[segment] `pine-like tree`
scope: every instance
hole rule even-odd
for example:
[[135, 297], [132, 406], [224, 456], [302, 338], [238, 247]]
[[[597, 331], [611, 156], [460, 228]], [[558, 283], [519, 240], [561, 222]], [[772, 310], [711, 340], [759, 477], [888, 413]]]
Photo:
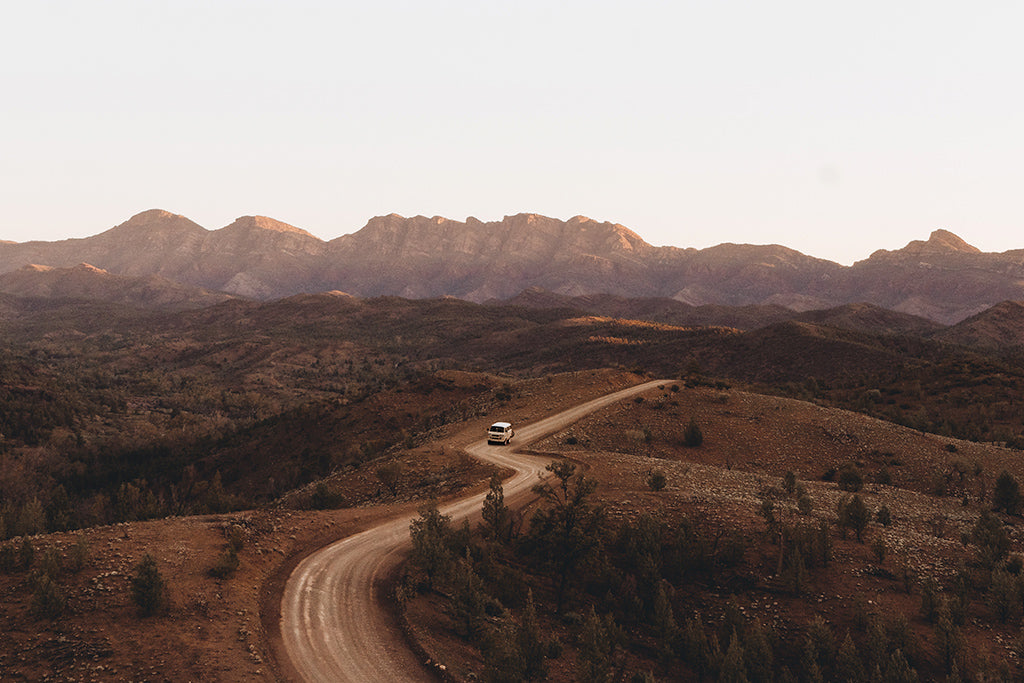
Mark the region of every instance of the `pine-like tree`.
[[504, 502], [502, 480], [496, 471], [490, 478], [490, 489], [485, 498], [482, 509], [482, 516], [486, 535], [500, 542], [505, 542], [509, 540], [511, 525], [510, 512]]

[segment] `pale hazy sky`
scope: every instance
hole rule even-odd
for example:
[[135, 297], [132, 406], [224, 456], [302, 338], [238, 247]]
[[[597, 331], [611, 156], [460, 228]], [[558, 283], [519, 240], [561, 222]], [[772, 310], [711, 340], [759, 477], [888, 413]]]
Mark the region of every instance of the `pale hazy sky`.
[[625, 224], [652, 244], [703, 247], [724, 242], [781, 243], [811, 255], [847, 263], [947, 228], [987, 252], [1024, 247], [1024, 2], [754, 0], [598, 1], [337, 2], [236, 0], [0, 1], [0, 240], [58, 239], [96, 234], [147, 208], [164, 208], [216, 230], [242, 215], [269, 215], [328, 239], [360, 229], [370, 217], [389, 213], [497, 220], [510, 213], [533, 212], [563, 219], [578, 215]]

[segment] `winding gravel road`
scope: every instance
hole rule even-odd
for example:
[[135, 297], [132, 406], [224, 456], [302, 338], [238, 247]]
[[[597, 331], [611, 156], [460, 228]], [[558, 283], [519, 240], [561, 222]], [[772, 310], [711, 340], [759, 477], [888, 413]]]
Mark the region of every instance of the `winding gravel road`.
[[[413, 516], [405, 515], [324, 547], [304, 559], [290, 576], [285, 587], [281, 608], [281, 634], [287, 656], [294, 672], [304, 681], [432, 681], [437, 680], [411, 652], [374, 596], [374, 585], [399, 563], [410, 544], [409, 526]], [[506, 504], [513, 507], [525, 500], [551, 460], [516, 453], [507, 447], [491, 446], [484, 439], [466, 449], [476, 458], [515, 470], [516, 474], [503, 483]], [[628, 388], [585, 403], [526, 426], [517, 427], [514, 443], [519, 448], [569, 425], [589, 413], [663, 383], [659, 380]], [[456, 522], [480, 510], [485, 492], [447, 504], [440, 509]]]

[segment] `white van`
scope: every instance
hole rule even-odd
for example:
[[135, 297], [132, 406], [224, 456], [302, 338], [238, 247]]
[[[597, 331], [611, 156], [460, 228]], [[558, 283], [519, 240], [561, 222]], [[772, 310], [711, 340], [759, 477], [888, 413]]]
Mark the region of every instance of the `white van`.
[[487, 440], [489, 444], [495, 443], [507, 445], [510, 441], [514, 434], [511, 423], [506, 422], [496, 422], [487, 429]]

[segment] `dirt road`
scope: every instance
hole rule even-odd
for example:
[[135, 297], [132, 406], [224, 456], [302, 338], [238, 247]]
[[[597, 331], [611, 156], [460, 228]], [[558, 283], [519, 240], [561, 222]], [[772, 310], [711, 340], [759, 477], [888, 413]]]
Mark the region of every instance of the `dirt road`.
[[[431, 681], [436, 680], [406, 646], [403, 638], [374, 597], [374, 585], [398, 564], [410, 544], [409, 525], [412, 517], [405, 515], [330, 545], [310, 555], [296, 567], [285, 587], [281, 608], [281, 634], [291, 668], [302, 681]], [[508, 447], [490, 446], [484, 439], [466, 449], [472, 456], [515, 470], [516, 474], [503, 483], [506, 504], [513, 507], [527, 497], [550, 460], [516, 453]], [[570, 424], [589, 413], [663, 383], [654, 381], [609, 394], [529, 425], [517, 427], [513, 445], [520, 448]], [[440, 510], [458, 522], [481, 509], [484, 492], [443, 506]]]

